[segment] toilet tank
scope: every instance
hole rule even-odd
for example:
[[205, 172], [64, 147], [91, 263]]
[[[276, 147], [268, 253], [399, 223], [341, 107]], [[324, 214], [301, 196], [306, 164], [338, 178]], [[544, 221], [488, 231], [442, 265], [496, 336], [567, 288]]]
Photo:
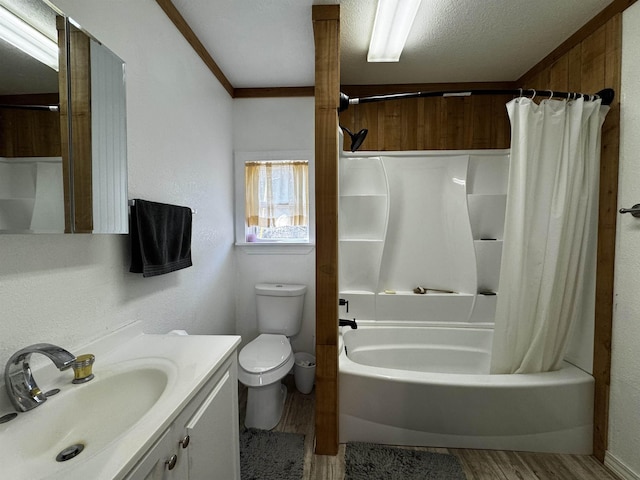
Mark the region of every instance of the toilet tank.
[[257, 284], [255, 287], [258, 329], [260, 333], [282, 334], [288, 336], [296, 335], [299, 331], [301, 326], [302, 314], [306, 289], [306, 285], [286, 284]]

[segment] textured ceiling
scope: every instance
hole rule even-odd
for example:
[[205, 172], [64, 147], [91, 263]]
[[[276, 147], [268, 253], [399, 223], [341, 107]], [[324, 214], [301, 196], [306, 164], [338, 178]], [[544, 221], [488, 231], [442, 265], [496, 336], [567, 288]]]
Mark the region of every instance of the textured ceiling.
[[311, 17], [311, 6], [314, 0], [173, 0], [174, 4], [199, 38], [234, 87], [263, 87], [308, 86], [314, 84], [314, 47]]
[[612, 0], [423, 0], [399, 63], [366, 63], [366, 55], [375, 13], [375, 1], [343, 0], [341, 4], [341, 82], [347, 84], [462, 82], [516, 80], [608, 5]]
[[377, 3], [373, 0], [173, 0], [176, 6], [214, 58], [234, 87], [310, 86], [314, 83], [314, 50], [311, 17], [311, 4], [341, 4], [341, 83], [346, 84], [382, 84], [449, 82], [502, 81], [516, 80], [609, 4], [613, 0], [423, 0], [399, 63], [370, 64], [365, 61]]
[[[511, 81], [517, 79], [609, 4], [613, 0], [423, 0], [399, 63], [366, 63], [366, 56], [377, 3], [373, 0], [173, 0], [174, 4], [189, 24], [234, 87], [245, 88], [309, 86], [314, 85], [314, 49], [311, 13], [313, 4], [341, 4], [341, 83], [346, 84], [382, 84], [501, 81]], [[28, 6], [37, 13], [43, 0], [0, 0], [15, 9]], [[27, 67], [8, 68], [9, 56], [3, 54], [0, 40], [1, 77], [9, 72], [27, 73]], [[44, 70], [43, 74], [50, 77], [49, 85], [55, 84], [55, 72]], [[14, 87], [8, 89], [0, 77], [0, 92], [9, 93]], [[20, 87], [26, 86], [24, 77], [13, 81]], [[42, 71], [42, 66], [34, 65], [28, 68]]]

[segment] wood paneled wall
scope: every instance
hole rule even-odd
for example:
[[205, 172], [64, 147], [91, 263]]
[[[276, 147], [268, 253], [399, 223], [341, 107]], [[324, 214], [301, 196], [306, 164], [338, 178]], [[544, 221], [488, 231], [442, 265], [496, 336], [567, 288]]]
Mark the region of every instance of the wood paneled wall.
[[[603, 126], [600, 184], [596, 289], [596, 301], [593, 374], [595, 379], [594, 420], [594, 455], [603, 462], [607, 445], [613, 303], [613, 289], [618, 180], [620, 117], [619, 97], [612, 104]], [[524, 75], [519, 82], [525, 88], [560, 90], [593, 93], [605, 88], [613, 88], [618, 96], [620, 91], [622, 16], [621, 12], [614, 15], [601, 25], [594, 25], [591, 33], [586, 32], [575, 45], [567, 44], [559, 47], [559, 51], [546, 62]], [[625, 1], [623, 5], [628, 6], [629, 2]]]
[[[360, 150], [400, 151], [413, 150], [472, 149], [509, 148], [510, 128], [505, 105], [512, 97], [508, 96], [476, 96], [474, 97], [421, 98], [353, 105], [340, 114], [340, 124], [354, 132], [366, 127], [369, 131], [367, 137]], [[380, 87], [376, 94], [408, 91], [448, 91], [472, 89], [495, 89], [514, 88], [510, 83], [494, 84], [433, 84], [412, 86], [413, 90], [404, 85]], [[343, 86], [343, 92], [353, 98], [370, 95], [373, 87]], [[345, 149], [349, 148], [349, 142], [345, 141]]]
[[[0, 157], [49, 157], [61, 155], [60, 119], [59, 113], [45, 110], [28, 110], [22, 109], [0, 108]], [[0, 104], [37, 105], [57, 105], [59, 101], [58, 93], [51, 94], [0, 96]]]

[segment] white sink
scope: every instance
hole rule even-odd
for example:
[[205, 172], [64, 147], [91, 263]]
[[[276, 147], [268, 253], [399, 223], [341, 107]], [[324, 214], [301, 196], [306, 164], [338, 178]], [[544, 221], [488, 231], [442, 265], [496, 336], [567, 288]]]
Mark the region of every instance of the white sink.
[[[68, 480], [122, 480], [153, 445], [216, 370], [239, 344], [240, 338], [236, 336], [183, 336], [142, 334], [138, 325], [134, 324], [90, 344], [79, 347], [60, 345], [75, 354], [90, 353], [95, 354], [94, 379], [84, 384], [72, 385], [73, 374], [70, 370], [60, 372], [45, 358], [41, 359], [46, 365], [32, 374], [44, 393], [56, 387], [61, 391], [33, 410], [18, 414], [16, 418], [0, 425], [0, 478], [19, 480], [63, 479]], [[14, 410], [9, 401], [4, 386], [0, 388], [0, 416]], [[66, 449], [70, 449], [70, 459], [59, 463], [55, 458]], [[73, 445], [83, 445], [83, 450], [74, 457]]]
[[[72, 376], [66, 373], [68, 383], [61, 385], [59, 393], [48, 397], [47, 401], [31, 411], [22, 413], [8, 423], [0, 425], [2, 455], [9, 461], [2, 461], [2, 471], [6, 478], [37, 478], [24, 476], [27, 462], [35, 472], [52, 473], [102, 452], [108, 445], [122, 437], [148, 414], [163, 395], [172, 375], [171, 366], [161, 359], [140, 359], [110, 365], [102, 369], [99, 362], [94, 370], [95, 379], [83, 384], [71, 384]], [[62, 452], [69, 459], [62, 461], [56, 457]]]

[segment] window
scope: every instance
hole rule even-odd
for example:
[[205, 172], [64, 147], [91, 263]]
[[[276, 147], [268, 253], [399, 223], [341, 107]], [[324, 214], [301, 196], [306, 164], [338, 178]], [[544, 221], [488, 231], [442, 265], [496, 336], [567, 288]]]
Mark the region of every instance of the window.
[[313, 237], [311, 215], [310, 162], [307, 155], [300, 155], [301, 152], [285, 152], [265, 154], [247, 153], [236, 154], [236, 188], [242, 191], [240, 195], [236, 194], [237, 210], [237, 225], [237, 238], [239, 244], [309, 243]]

